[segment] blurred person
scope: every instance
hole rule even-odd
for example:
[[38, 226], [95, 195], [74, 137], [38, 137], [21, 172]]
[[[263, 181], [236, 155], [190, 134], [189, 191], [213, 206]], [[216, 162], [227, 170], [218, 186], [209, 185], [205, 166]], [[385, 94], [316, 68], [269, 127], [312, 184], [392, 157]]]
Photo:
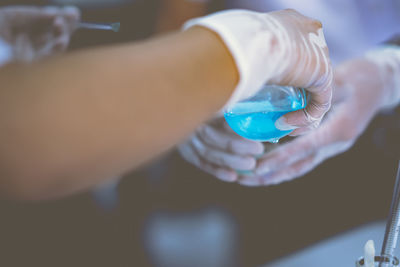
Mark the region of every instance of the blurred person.
[[[29, 199], [43, 199], [78, 192], [138, 166], [171, 147], [200, 123], [223, 107], [255, 94], [260, 86], [268, 81], [308, 88], [315, 106], [309, 106], [307, 113], [295, 112], [287, 116], [296, 124], [305, 129], [316, 122], [308, 120], [310, 116], [319, 120], [329, 108], [331, 97], [330, 85], [332, 76], [327, 49], [319, 22], [303, 16], [292, 10], [273, 12], [267, 14], [241, 10], [216, 14], [188, 22], [185, 31], [138, 43], [107, 47], [78, 52], [42, 61], [28, 66], [20, 65], [9, 65], [0, 70], [0, 81], [4, 86], [0, 92], [2, 135], [3, 140], [0, 158], [2, 175], [1, 189], [4, 193]], [[293, 55], [283, 67], [280, 63], [287, 53]], [[296, 49], [308, 49], [313, 52], [300, 55]], [[298, 62], [308, 62], [306, 68]], [[281, 39], [282, 34], [288, 39]]]
[[[333, 101], [331, 111], [320, 127], [307, 134], [281, 145], [266, 145], [268, 151], [264, 151], [263, 143], [244, 139], [233, 132], [222, 117], [216, 118], [207, 124], [199, 127], [188, 141], [180, 146], [181, 155], [192, 164], [224, 181], [235, 182], [248, 186], [256, 186], [276, 184], [299, 177], [310, 171], [325, 160], [349, 149], [366, 128], [371, 119], [382, 110], [396, 106], [400, 100], [400, 50], [393, 46], [388, 48], [379, 46], [398, 32], [400, 6], [398, 1], [343, 1], [332, 3], [315, 0], [310, 0], [306, 3], [288, 0], [264, 1], [247, 1], [234, 0], [226, 2], [229, 8], [247, 8], [265, 12], [280, 8], [295, 8], [310, 16], [319, 18], [324, 24], [326, 31], [326, 38], [330, 48], [333, 61], [336, 65]], [[284, 116], [276, 124], [277, 128], [288, 129]], [[237, 170], [252, 172], [248, 175], [238, 175]], [[298, 136], [299, 132], [295, 129], [290, 136]], [[192, 154], [184, 153], [188, 149], [192, 150]], [[308, 105], [314, 105], [311, 101]], [[263, 157], [257, 157], [263, 153]]]
[[1, 55], [0, 64], [12, 62], [31, 62], [38, 59], [64, 51], [67, 47], [72, 34], [79, 19], [80, 14], [78, 9], [71, 7], [62, 8], [50, 7], [16, 6], [4, 7], [0, 9], [0, 43]]

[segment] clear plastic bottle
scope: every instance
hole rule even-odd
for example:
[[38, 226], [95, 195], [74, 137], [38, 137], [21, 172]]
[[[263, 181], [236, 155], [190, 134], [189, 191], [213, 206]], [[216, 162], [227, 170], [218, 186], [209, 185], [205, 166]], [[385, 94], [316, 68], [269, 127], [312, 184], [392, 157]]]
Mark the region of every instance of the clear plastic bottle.
[[224, 116], [229, 126], [239, 135], [248, 139], [265, 142], [277, 143], [279, 139], [289, 134], [292, 131], [281, 131], [276, 128], [275, 125], [276, 120], [286, 113], [298, 110], [304, 108], [307, 102], [306, 94], [304, 89], [287, 86], [265, 85], [260, 91], [259, 93], [252, 97], [239, 102], [225, 111]]
[[[376, 256], [375, 257], [375, 267], [398, 267], [399, 265], [399, 260], [395, 257]], [[356, 262], [356, 267], [364, 267], [364, 257], [360, 257]]]

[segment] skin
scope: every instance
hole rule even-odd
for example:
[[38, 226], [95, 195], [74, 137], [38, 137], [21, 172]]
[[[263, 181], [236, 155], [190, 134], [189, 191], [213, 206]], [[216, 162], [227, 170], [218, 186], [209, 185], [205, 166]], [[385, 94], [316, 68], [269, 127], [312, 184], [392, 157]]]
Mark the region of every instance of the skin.
[[0, 190], [7, 195], [30, 200], [46, 199], [84, 190], [109, 178], [139, 166], [172, 147], [218, 110], [225, 104], [238, 82], [238, 75], [232, 58], [221, 40], [212, 32], [200, 27], [194, 27], [186, 31], [135, 44], [130, 44], [79, 52], [46, 60], [30, 66], [10, 65], [0, 70], [0, 84], [5, 85], [0, 88], [0, 140]]

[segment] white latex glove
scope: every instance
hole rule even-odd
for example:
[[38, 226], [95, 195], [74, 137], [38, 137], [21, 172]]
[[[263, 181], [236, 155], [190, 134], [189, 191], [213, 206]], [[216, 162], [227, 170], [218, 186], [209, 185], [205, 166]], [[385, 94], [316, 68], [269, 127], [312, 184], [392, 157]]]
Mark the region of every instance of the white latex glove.
[[191, 138], [187, 141], [179, 146], [178, 149], [183, 158], [194, 165], [224, 181], [231, 182], [236, 181], [238, 177], [236, 170], [248, 171], [254, 169], [256, 165], [256, 161], [255, 156], [262, 154], [264, 150], [263, 143], [246, 139], [233, 132], [222, 116], [214, 119], [210, 122], [199, 127]]
[[13, 60], [25, 62], [29, 62], [55, 53], [64, 51], [68, 46], [71, 35], [74, 31], [80, 18], [80, 12], [77, 8], [69, 7], [65, 8], [47, 7], [14, 6], [8, 7], [0, 8], [0, 38], [12, 48]]
[[[311, 98], [306, 110], [299, 111], [288, 114], [280, 120], [278, 127], [282, 129], [294, 129], [293, 124], [302, 127], [291, 133], [295, 135], [305, 132], [311, 128], [316, 127], [324, 114], [329, 109], [331, 97], [331, 90], [330, 85], [332, 74], [328, 56], [328, 51], [319, 22], [303, 16], [292, 10], [285, 10], [266, 14], [242, 10], [236, 10], [223, 12], [190, 21], [186, 24], [185, 28], [197, 25], [206, 27], [216, 32], [222, 38], [235, 60], [240, 76], [240, 81], [235, 91], [227, 105], [232, 105], [237, 101], [256, 93], [263, 84], [268, 83], [305, 87], [309, 90]], [[248, 171], [254, 169], [256, 162], [255, 156], [262, 154], [264, 147], [262, 143], [244, 139], [233, 132], [223, 118], [218, 118], [199, 128], [189, 140], [179, 146], [180, 153], [187, 161], [225, 181], [236, 181], [238, 177], [236, 170]], [[282, 123], [285, 117], [292, 126]]]
[[400, 102], [400, 49], [383, 49], [369, 54], [366, 58], [349, 61], [339, 66], [335, 72], [335, 85], [332, 108], [319, 128], [305, 136], [299, 137], [289, 142], [279, 146], [259, 159], [258, 165], [255, 171], [255, 175], [243, 176], [239, 178], [239, 183], [250, 186], [268, 185], [281, 183], [301, 176], [310, 171], [325, 160], [349, 149], [366, 128], [373, 117], [381, 110], [395, 105]]
[[320, 22], [304, 16], [293, 10], [285, 10], [268, 13], [261, 13], [244, 10], [230, 10], [191, 20], [185, 24], [184, 28], [195, 26], [203, 26], [217, 33], [224, 42], [236, 63], [240, 78], [238, 85], [226, 106], [232, 105], [238, 101], [252, 96], [265, 84], [289, 85], [306, 88], [310, 97], [308, 105], [305, 109], [289, 113], [284, 116], [277, 121], [277, 127], [282, 130], [297, 129], [291, 133], [295, 135], [302, 134], [317, 126], [324, 115], [330, 107], [332, 73], [327, 49]]

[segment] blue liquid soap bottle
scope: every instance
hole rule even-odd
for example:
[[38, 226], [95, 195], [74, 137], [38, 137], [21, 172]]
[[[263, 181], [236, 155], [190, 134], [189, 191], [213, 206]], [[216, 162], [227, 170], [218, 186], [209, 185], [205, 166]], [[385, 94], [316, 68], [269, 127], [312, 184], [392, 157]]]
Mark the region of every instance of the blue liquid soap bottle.
[[265, 85], [256, 95], [248, 99], [246, 99], [225, 110], [224, 116], [229, 126], [239, 135], [248, 139], [265, 142], [277, 143], [279, 139], [289, 134], [292, 131], [280, 131], [275, 127], [275, 123], [280, 117], [289, 112], [295, 111], [304, 108], [307, 100], [305, 90], [288, 86]]

